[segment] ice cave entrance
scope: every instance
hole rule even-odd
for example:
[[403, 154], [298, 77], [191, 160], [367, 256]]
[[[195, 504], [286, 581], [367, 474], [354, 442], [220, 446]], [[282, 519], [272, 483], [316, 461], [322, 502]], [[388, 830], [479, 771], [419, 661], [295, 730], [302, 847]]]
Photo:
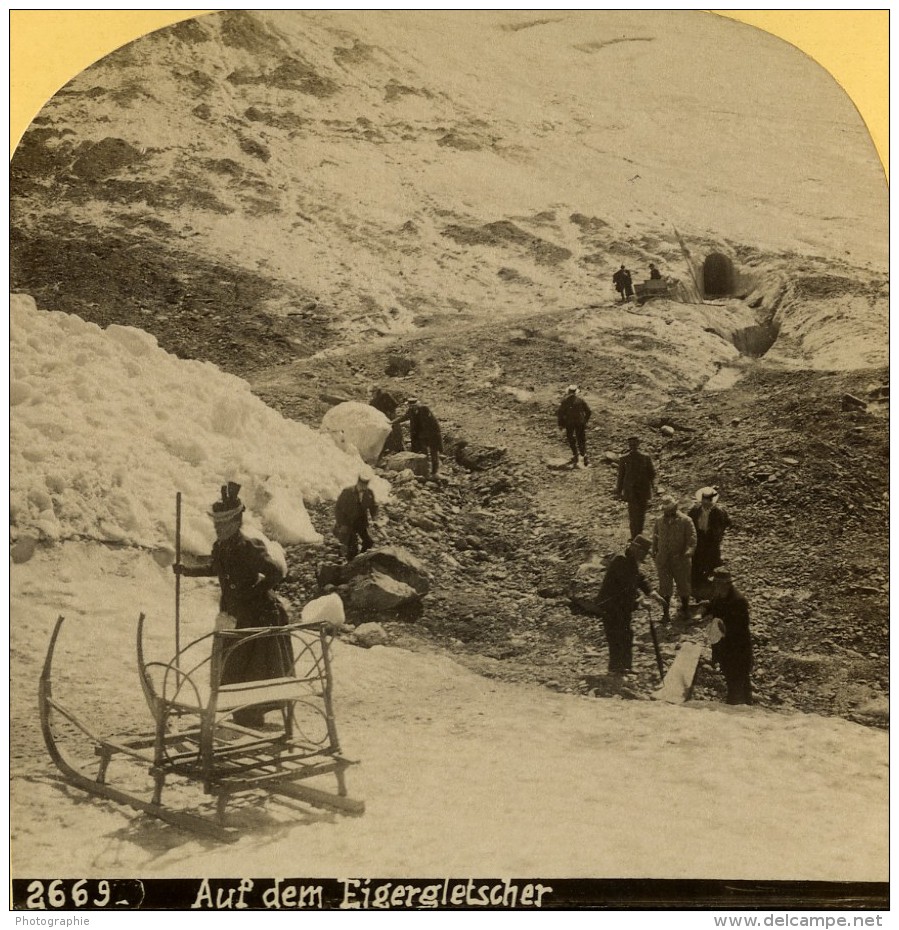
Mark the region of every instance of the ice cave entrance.
[[736, 277], [732, 261], [726, 256], [719, 253], [711, 253], [705, 260], [703, 266], [703, 286], [704, 296], [709, 298], [731, 296], [735, 294]]

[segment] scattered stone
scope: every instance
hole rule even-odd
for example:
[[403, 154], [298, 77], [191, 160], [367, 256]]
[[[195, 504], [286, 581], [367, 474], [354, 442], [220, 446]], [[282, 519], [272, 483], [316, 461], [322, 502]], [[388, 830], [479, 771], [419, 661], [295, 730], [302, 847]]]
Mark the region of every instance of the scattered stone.
[[507, 455], [507, 449], [503, 447], [496, 447], [476, 444], [463, 439], [455, 439], [451, 437], [444, 437], [444, 442], [447, 453], [453, 456], [456, 462], [469, 471], [482, 471], [495, 466], [505, 459]]
[[356, 627], [352, 635], [353, 641], [358, 645], [367, 648], [380, 645], [386, 645], [388, 641], [388, 636], [382, 625], [376, 622], [365, 622]]
[[[34, 553], [37, 547], [38, 539], [28, 535], [19, 537], [10, 549], [10, 557], [14, 564], [22, 564], [30, 560]], [[157, 553], [154, 550], [154, 559]], [[160, 562], [163, 567], [168, 567]]]
[[395, 355], [391, 355], [388, 359], [387, 365], [384, 373], [391, 377], [403, 377], [411, 373], [417, 366], [416, 360], [410, 357]]
[[863, 409], [861, 410], [867, 409], [867, 402], [849, 393], [843, 393], [841, 400], [841, 405], [843, 410]]
[[783, 457], [782, 460], [785, 464], [793, 466], [797, 466], [801, 463], [797, 459], [790, 457]]
[[365, 574], [382, 573], [410, 587], [419, 597], [429, 593], [431, 584], [430, 578], [422, 562], [405, 549], [398, 546], [386, 546], [371, 549], [358, 555], [351, 561], [340, 568], [341, 584]]
[[429, 533], [435, 533], [441, 530], [440, 524], [425, 515], [413, 514], [408, 517], [408, 522], [417, 527]]
[[344, 602], [348, 615], [356, 617], [368, 617], [392, 612], [414, 601], [419, 600], [419, 596], [414, 588], [381, 572], [375, 571], [370, 574], [356, 576], [340, 588], [341, 597]]
[[665, 425], [660, 428], [659, 432], [663, 435], [669, 437], [673, 436], [676, 433], [673, 427], [669, 425]]
[[338, 586], [341, 582], [341, 566], [333, 564], [321, 564], [318, 568], [316, 574], [316, 578], [319, 588], [324, 589], [329, 586]]
[[402, 473], [407, 470], [417, 477], [427, 477], [430, 470], [428, 458], [422, 454], [411, 452], [400, 452], [387, 457], [384, 462], [385, 470]]

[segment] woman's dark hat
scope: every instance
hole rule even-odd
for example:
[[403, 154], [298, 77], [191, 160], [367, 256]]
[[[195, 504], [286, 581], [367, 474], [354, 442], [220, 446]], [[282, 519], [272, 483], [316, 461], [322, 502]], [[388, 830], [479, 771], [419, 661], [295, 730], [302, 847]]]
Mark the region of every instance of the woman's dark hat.
[[228, 522], [244, 512], [245, 508], [239, 497], [241, 486], [233, 482], [229, 482], [221, 487], [221, 499], [213, 503], [210, 511], [210, 515], [215, 523], [221, 523]]

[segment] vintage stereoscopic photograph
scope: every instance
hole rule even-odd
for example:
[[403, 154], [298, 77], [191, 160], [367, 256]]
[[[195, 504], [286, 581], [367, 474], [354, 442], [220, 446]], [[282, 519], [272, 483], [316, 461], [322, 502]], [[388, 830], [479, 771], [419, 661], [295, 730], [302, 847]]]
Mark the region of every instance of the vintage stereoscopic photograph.
[[10, 159], [11, 872], [24, 908], [141, 907], [156, 880], [197, 879], [170, 906], [471, 908], [734, 906], [733, 888], [807, 890], [811, 900], [885, 906], [888, 871], [889, 474], [888, 191], [884, 169], [861, 114], [832, 75], [797, 47], [748, 24], [700, 10], [232, 11], [193, 16], [129, 42], [72, 77], [37, 113]]

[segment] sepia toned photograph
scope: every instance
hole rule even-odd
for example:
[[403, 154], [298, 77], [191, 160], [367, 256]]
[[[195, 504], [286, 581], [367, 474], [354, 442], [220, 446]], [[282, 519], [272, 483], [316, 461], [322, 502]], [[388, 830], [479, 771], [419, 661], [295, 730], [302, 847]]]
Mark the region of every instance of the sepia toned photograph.
[[503, 910], [793, 907], [887, 909], [889, 867], [889, 196], [884, 166], [862, 114], [833, 76], [795, 44], [711, 11], [571, 10], [228, 10], [186, 17], [121, 45], [65, 82], [33, 117], [10, 157], [10, 868], [15, 909], [438, 909]]

